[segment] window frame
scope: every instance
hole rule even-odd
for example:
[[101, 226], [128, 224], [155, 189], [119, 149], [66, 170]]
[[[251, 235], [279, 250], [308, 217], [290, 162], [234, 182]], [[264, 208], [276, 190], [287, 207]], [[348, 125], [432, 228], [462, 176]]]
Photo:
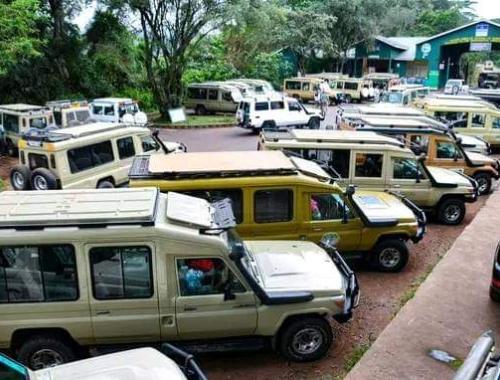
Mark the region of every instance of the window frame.
[[[115, 153], [113, 149], [113, 144], [111, 140], [102, 140], [102, 141], [78, 147], [73, 148], [66, 151], [66, 155], [68, 162], [69, 169], [71, 174], [77, 174], [113, 163], [116, 161]], [[110, 145], [110, 151], [112, 155], [112, 160], [108, 161], [104, 163], [96, 164], [93, 158], [93, 156], [91, 153], [89, 156], [92, 162], [92, 166], [88, 167], [84, 169], [72, 170], [70, 162], [70, 152], [85, 149], [89, 150], [93, 147], [97, 145], [103, 144], [108, 142]]]
[[329, 223], [342, 221], [344, 216], [342, 214], [340, 218], [334, 219], [314, 219], [313, 216], [312, 210], [310, 206], [310, 202], [312, 201], [313, 196], [328, 196], [332, 197], [334, 195], [338, 195], [346, 206], [346, 215], [348, 220], [355, 218], [355, 215], [352, 209], [352, 207], [347, 200], [342, 194], [323, 192], [310, 192], [309, 195], [309, 203], [308, 212], [309, 222], [314, 223]]
[[[352, 171], [353, 169], [353, 178], [357, 178], [359, 179], [375, 181], [382, 180], [384, 179], [384, 172], [386, 164], [385, 163], [385, 155], [382, 151], [382, 153], [373, 151], [353, 151], [354, 159], [354, 163], [351, 168]], [[357, 170], [357, 156], [358, 154], [369, 155], [378, 155], [382, 156], [381, 175], [377, 177], [371, 176], [373, 177], [359, 176], [358, 176], [356, 172]]]
[[[137, 154], [136, 150], [135, 143], [133, 136], [124, 136], [126, 137], [117, 138], [116, 141], [116, 146], [118, 153], [118, 158], [120, 161], [123, 160], [128, 159], [135, 156]], [[128, 139], [131, 140], [131, 144], [133, 150], [133, 154], [131, 155], [126, 156], [122, 156], [122, 152], [119, 145], [121, 141], [128, 140]]]
[[[293, 188], [283, 187], [285, 188], [275, 188], [259, 189], [254, 191], [252, 195], [253, 201], [253, 223], [260, 224], [265, 224], [288, 223], [294, 220], [295, 216], [295, 193]], [[259, 193], [268, 192], [277, 192], [279, 191], [285, 191], [292, 196], [288, 198], [289, 215], [288, 219], [284, 220], [258, 220], [257, 215], [258, 210], [257, 209], [257, 205], [256, 198]]]

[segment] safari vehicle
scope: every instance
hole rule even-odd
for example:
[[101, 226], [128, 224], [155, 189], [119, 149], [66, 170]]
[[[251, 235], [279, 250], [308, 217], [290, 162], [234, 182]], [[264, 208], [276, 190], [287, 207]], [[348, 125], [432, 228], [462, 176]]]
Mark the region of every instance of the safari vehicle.
[[80, 101], [61, 100], [57, 101], [46, 102], [46, 106], [53, 111], [55, 125], [61, 128], [89, 123], [91, 120], [90, 105], [85, 101]]
[[418, 98], [425, 98], [430, 92], [430, 88], [418, 85], [396, 85], [385, 91], [381, 94], [380, 99], [380, 103], [385, 103], [404, 106], [410, 105], [412, 103]]
[[463, 79], [450, 79], [446, 82], [444, 90], [444, 94], [458, 95], [459, 94], [467, 93], [469, 89], [469, 87], [465, 82]]
[[97, 121], [116, 123], [121, 123], [121, 122], [129, 124], [146, 125], [148, 120], [147, 116], [144, 112], [140, 111], [138, 103], [132, 99], [128, 98], [99, 98], [93, 100], [90, 105], [92, 113], [92, 118]]
[[426, 114], [446, 122], [458, 133], [480, 137], [489, 143], [494, 148], [500, 148], [500, 110], [490, 103], [483, 101], [477, 101], [457, 100], [433, 98], [429, 98], [421, 105]]
[[162, 191], [176, 191], [213, 200], [226, 196], [231, 199], [239, 233], [245, 238], [259, 240], [273, 239], [286, 240], [307, 240], [317, 243], [326, 235], [333, 232], [338, 235], [338, 248], [343, 254], [353, 258], [363, 258], [379, 270], [391, 272], [400, 271], [406, 265], [409, 255], [405, 242], [409, 240], [417, 242], [422, 238], [425, 231], [425, 216], [413, 205], [390, 194], [378, 192], [352, 192], [353, 188], [344, 193], [317, 164], [297, 158], [289, 158], [280, 152], [255, 152], [188, 153], [178, 157], [174, 155], [136, 158], [130, 172], [130, 187], [157, 186]]
[[349, 76], [339, 72], [320, 72], [322, 73], [318, 73], [306, 74], [305, 77], [312, 78], [317, 78], [322, 80], [328, 83], [332, 82], [338, 79], [350, 78], [349, 77]]
[[152, 153], [160, 150], [164, 152], [177, 151], [185, 151], [185, 147], [177, 143], [164, 143], [156, 137], [155, 139], [148, 128], [123, 124], [113, 124], [100, 122], [62, 129], [50, 130], [25, 134], [19, 142], [19, 164], [12, 168], [10, 174], [11, 185], [16, 190], [48, 190], [74, 188], [109, 188], [126, 184], [128, 180], [128, 171], [134, 155], [146, 152]]
[[498, 380], [500, 377], [500, 356], [495, 353], [495, 334], [491, 330], [485, 332], [477, 339], [462, 365], [458, 369], [452, 380]]
[[373, 100], [375, 96], [375, 91], [372, 81], [361, 78], [349, 78], [345, 79], [340, 79], [330, 82], [330, 87], [332, 90], [330, 95], [331, 99], [339, 103], [343, 102], [350, 103], [355, 101], [359, 102], [365, 100]]
[[8, 105], [0, 105], [0, 125], [3, 129], [5, 133], [5, 141], [7, 153], [10, 155], [15, 156], [17, 152], [17, 146], [20, 136], [31, 128], [43, 129], [53, 123], [53, 115], [51, 110], [45, 107], [35, 105], [21, 104], [12, 104]]
[[300, 128], [305, 127], [313, 129], [319, 129], [321, 120], [325, 117], [319, 110], [309, 109], [296, 99], [276, 94], [275, 95], [257, 96], [250, 98], [245, 98], [240, 103], [236, 115], [237, 122], [240, 127], [252, 130], [256, 134], [265, 129], [288, 128], [295, 127]]
[[364, 76], [364, 79], [372, 81], [374, 87], [380, 90], [389, 89], [393, 86], [399, 84], [400, 80], [398, 74], [390, 73], [376, 72], [374, 73], [370, 73]]
[[305, 76], [307, 77], [301, 77], [289, 78], [284, 80], [284, 85], [283, 90], [286, 95], [297, 99], [303, 102], [307, 102], [314, 101], [315, 97], [315, 92], [323, 81], [323, 79], [312, 77]]
[[[178, 380], [206, 380], [207, 378], [194, 360], [192, 356], [169, 344], [164, 344], [161, 348], [164, 354], [153, 348], [140, 348], [101, 356], [46, 368], [38, 368], [42, 363], [38, 361], [32, 364], [31, 368], [15, 361], [7, 356], [0, 353], [0, 380], [58, 380], [75, 379], [75, 375], [80, 380], [110, 379], [117, 380], [142, 380], [146, 379], [155, 380], [167, 379]], [[173, 351], [178, 355], [182, 353], [182, 358], [185, 362], [178, 365], [165, 354]], [[41, 358], [46, 353], [41, 352]]]
[[185, 346], [258, 348], [268, 342], [287, 359], [295, 361], [315, 360], [326, 354], [332, 343], [331, 318], [343, 323], [350, 319], [359, 299], [357, 279], [326, 238], [324, 249], [310, 242], [296, 241], [243, 242], [234, 230], [234, 217], [228, 200], [210, 204], [205, 200], [171, 192], [165, 195], [153, 188], [135, 189], [81, 190], [43, 192], [1, 192], [0, 249], [1, 264], [0, 291], [0, 349], [10, 349], [21, 362], [30, 365], [39, 359], [46, 366], [75, 359], [82, 350], [131, 345], [148, 345], [168, 341], [185, 341]]
[[[190, 84], [187, 89], [187, 94], [183, 104], [186, 108], [195, 110], [196, 114], [201, 115], [218, 112], [223, 113], [235, 113], [238, 106], [238, 103], [243, 97], [241, 90], [234, 85], [230, 85], [223, 82], [207, 82], [203, 83]], [[245, 86], [249, 88], [251, 86]]]
[[[395, 137], [401, 141], [417, 155], [426, 154], [426, 165], [446, 168], [463, 173], [475, 179], [478, 184], [479, 195], [490, 193], [493, 179], [499, 179], [500, 162], [479, 153], [468, 151], [467, 147], [472, 144], [474, 148], [482, 141], [471, 136], [458, 135], [440, 123], [436, 124], [434, 119], [426, 117], [420, 118], [366, 117], [359, 120], [360, 125], [355, 130], [360, 131], [370, 131]], [[472, 137], [475, 141], [470, 141]]]
[[273, 85], [269, 82], [265, 80], [257, 79], [241, 78], [237, 78], [239, 79], [234, 79], [229, 82], [231, 82], [242, 83], [246, 85], [250, 86], [251, 90], [256, 94], [261, 94], [261, 95], [275, 92]]
[[490, 287], [490, 297], [493, 301], [500, 302], [500, 242], [496, 248], [493, 266], [491, 282]]
[[363, 189], [400, 193], [426, 211], [433, 212], [441, 223], [451, 225], [460, 224], [465, 216], [465, 203], [477, 201], [478, 191], [476, 182], [463, 174], [446, 169], [426, 165], [422, 157], [417, 158], [411, 150], [404, 147], [404, 144], [396, 139], [370, 132], [319, 130], [314, 131], [302, 130], [293, 130], [287, 133], [261, 133], [260, 148], [268, 150], [283, 150], [307, 159], [317, 160], [340, 178], [339, 183], [356, 185]]

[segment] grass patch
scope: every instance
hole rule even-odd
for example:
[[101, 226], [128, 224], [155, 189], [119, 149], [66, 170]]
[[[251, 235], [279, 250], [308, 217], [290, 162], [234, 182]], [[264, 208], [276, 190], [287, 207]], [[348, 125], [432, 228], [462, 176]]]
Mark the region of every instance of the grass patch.
[[456, 371], [463, 365], [464, 361], [460, 359], [456, 359], [449, 363], [449, 365], [452, 369]]
[[0, 191], [4, 191], [5, 189], [5, 183], [0, 177]]
[[403, 294], [399, 299], [398, 303], [399, 307], [397, 311], [394, 313], [396, 313], [409, 301], [413, 298], [414, 298], [416, 292], [419, 287], [425, 280], [432, 271], [433, 267], [429, 266], [424, 273], [419, 276], [411, 283], [409, 287]]
[[349, 373], [352, 369], [363, 356], [370, 347], [372, 343], [366, 343], [355, 347], [346, 359], [344, 363], [344, 370]]
[[[183, 126], [190, 127], [211, 125], [230, 124], [236, 124], [236, 120], [234, 115], [208, 115], [204, 116], [194, 115], [188, 115], [186, 122], [178, 123], [174, 124], [177, 126]], [[164, 125], [175, 125], [170, 122], [160, 117], [153, 119], [153, 124]]]

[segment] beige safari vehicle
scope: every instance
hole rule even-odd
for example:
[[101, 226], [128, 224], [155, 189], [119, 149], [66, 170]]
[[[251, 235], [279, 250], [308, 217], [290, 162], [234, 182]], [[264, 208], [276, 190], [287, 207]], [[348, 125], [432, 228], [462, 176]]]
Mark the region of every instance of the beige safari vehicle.
[[89, 104], [85, 101], [80, 101], [61, 100], [57, 101], [46, 102], [46, 106], [53, 111], [55, 125], [61, 128], [90, 123], [92, 117]]
[[442, 124], [429, 117], [412, 118], [384, 117], [363, 117], [358, 120], [357, 131], [370, 131], [395, 137], [401, 141], [417, 155], [426, 154], [426, 165], [445, 168], [460, 172], [475, 179], [478, 184], [479, 195], [488, 194], [491, 189], [493, 179], [499, 180], [500, 161], [469, 150], [471, 146], [475, 147], [484, 142], [471, 136], [463, 135], [458, 135], [452, 130], [447, 128]]
[[179, 352], [187, 362], [177, 366], [176, 362], [154, 348], [145, 347], [106, 355], [41, 369], [37, 365], [32, 369], [0, 353], [0, 379], [7, 380], [63, 380], [68, 379], [89, 380], [104, 379], [123, 380], [162, 380], [166, 379], [177, 380], [206, 380], [207, 378], [192, 357], [173, 346], [166, 344], [161, 349]]
[[428, 87], [417, 85], [396, 85], [385, 91], [381, 94], [380, 99], [380, 103], [392, 104], [395, 105], [406, 106], [411, 104], [419, 98], [423, 98], [429, 95], [430, 91]]
[[[236, 112], [239, 102], [243, 99], [242, 89], [238, 88], [236, 84], [229, 84], [222, 82], [206, 82], [188, 85], [187, 92], [184, 102], [184, 106], [189, 109], [193, 109], [198, 115], [205, 115], [209, 113], [214, 113], [218, 112], [223, 113], [231, 113]], [[240, 84], [245, 88], [250, 89], [249, 85]]]
[[471, 135], [483, 138], [486, 141], [494, 148], [500, 148], [500, 110], [496, 108], [493, 104], [483, 101], [446, 99], [440, 98], [431, 98], [426, 99], [417, 105], [423, 109], [426, 114], [442, 120], [446, 122], [458, 133], [466, 135]]
[[308, 240], [319, 244], [324, 236], [334, 232], [338, 237], [337, 248], [346, 257], [363, 259], [380, 271], [397, 272], [404, 268], [409, 258], [407, 241], [420, 242], [425, 232], [425, 215], [411, 203], [390, 194], [382, 192], [354, 192], [354, 187], [343, 191], [317, 163], [297, 158], [290, 158], [279, 152], [250, 152], [187, 153], [183, 155], [161, 155], [146, 157], [136, 157], [129, 174], [131, 187], [154, 186], [163, 191], [177, 191], [211, 200], [215, 200], [226, 197], [231, 199], [237, 223], [237, 231], [245, 238], [252, 240], [278, 239], [283, 240]]
[[5, 132], [5, 138], [6, 148], [9, 155], [15, 156], [17, 152], [17, 146], [21, 135], [32, 129], [43, 129], [54, 122], [52, 111], [45, 107], [35, 105], [23, 104], [11, 104], [7, 105], [0, 105], [0, 125]]
[[342, 78], [330, 82], [329, 84], [331, 89], [330, 97], [338, 103], [345, 102], [345, 103], [360, 102], [366, 100], [373, 100], [375, 96], [375, 89], [371, 80], [360, 78]]
[[12, 168], [10, 174], [10, 180], [12, 187], [16, 190], [46, 190], [80, 188], [109, 188], [123, 185], [128, 182], [128, 171], [135, 154], [152, 153], [160, 150], [164, 152], [177, 151], [184, 151], [185, 147], [177, 143], [164, 143], [157, 138], [153, 137], [149, 129], [145, 127], [133, 126], [100, 122], [62, 129], [46, 130], [31, 134], [25, 134], [19, 142], [19, 164]]
[[297, 361], [315, 360], [326, 354], [334, 340], [330, 320], [344, 322], [350, 319], [359, 298], [357, 278], [326, 239], [324, 249], [310, 242], [294, 241], [243, 242], [233, 229], [234, 219], [229, 200], [224, 200], [211, 204], [204, 200], [177, 193], [162, 194], [155, 188], [140, 189], [60, 190], [49, 192], [4, 192], [0, 194], [0, 348], [12, 350], [19, 361], [31, 367], [39, 361], [41, 367], [72, 361], [88, 349], [124, 345], [148, 345], [168, 341], [188, 341], [209, 344], [215, 342], [248, 348], [261, 346], [268, 342], [287, 359]]
[[371, 80], [374, 87], [380, 90], [389, 89], [393, 86], [399, 84], [400, 80], [398, 74], [390, 73], [378, 72], [370, 73], [362, 77], [367, 80]]
[[477, 183], [472, 179], [462, 174], [443, 168], [428, 166], [400, 141], [393, 138], [369, 132], [318, 130], [293, 130], [288, 133], [262, 133], [260, 144], [262, 149], [287, 151], [305, 158], [319, 161], [329, 168], [344, 184], [353, 184], [365, 189], [400, 193], [426, 211], [433, 212], [441, 223], [451, 225], [460, 224], [465, 216], [465, 203], [477, 201], [478, 192]]
[[288, 78], [284, 80], [283, 90], [286, 95], [297, 99], [303, 102], [307, 102], [314, 101], [315, 97], [315, 92], [319, 87], [320, 84], [324, 82], [324, 80], [320, 78], [305, 76], [307, 77], [302, 77]]

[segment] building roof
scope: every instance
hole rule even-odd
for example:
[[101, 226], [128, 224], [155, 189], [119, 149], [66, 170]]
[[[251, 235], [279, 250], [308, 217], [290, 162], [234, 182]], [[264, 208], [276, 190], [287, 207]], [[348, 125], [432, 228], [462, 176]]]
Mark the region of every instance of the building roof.
[[437, 38], [444, 36], [469, 27], [480, 23], [486, 23], [497, 27], [500, 28], [500, 24], [499, 24], [487, 19], [482, 19], [475, 21], [447, 31], [438, 34], [424, 39], [417, 44], [419, 44], [430, 41]]

